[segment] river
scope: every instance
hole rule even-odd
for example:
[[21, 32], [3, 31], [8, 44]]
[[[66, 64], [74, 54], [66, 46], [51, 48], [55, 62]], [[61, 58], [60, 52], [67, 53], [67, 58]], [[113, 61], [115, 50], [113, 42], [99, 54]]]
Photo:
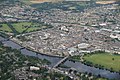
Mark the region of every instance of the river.
[[[113, 72], [115, 73], [113, 73], [109, 71], [96, 68], [85, 65], [80, 62], [75, 62], [75, 63], [71, 61], [67, 60], [64, 64], [65, 65], [70, 66], [68, 67], [75, 68], [77, 71], [82, 72], [86, 72], [91, 73], [95, 75], [99, 75], [99, 74], [103, 77], [107, 78], [112, 79], [120, 80], [120, 74]], [[41, 54], [37, 54], [36, 52], [31, 51], [27, 49], [21, 49], [21, 53], [25, 55], [37, 57], [41, 59], [46, 59], [50, 61], [52, 63], [48, 66], [52, 67], [63, 58], [49, 56]], [[3, 44], [9, 47], [12, 47], [14, 49], [18, 49], [23, 48], [21, 46], [17, 44], [12, 41], [8, 40], [9, 41], [3, 41], [6, 39], [2, 37], [0, 37], [0, 42], [1, 40]]]

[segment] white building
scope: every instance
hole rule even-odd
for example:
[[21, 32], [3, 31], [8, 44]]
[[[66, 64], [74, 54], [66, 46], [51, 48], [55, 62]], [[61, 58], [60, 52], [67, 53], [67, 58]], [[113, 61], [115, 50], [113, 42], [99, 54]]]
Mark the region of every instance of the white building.
[[30, 65], [30, 70], [40, 70], [40, 68], [39, 67], [31, 66]]
[[89, 47], [90, 45], [86, 43], [80, 43], [82, 44], [78, 44], [78, 48], [80, 49], [84, 49]]
[[117, 38], [119, 41], [120, 39], [120, 34], [111, 34], [110, 37], [114, 39]]

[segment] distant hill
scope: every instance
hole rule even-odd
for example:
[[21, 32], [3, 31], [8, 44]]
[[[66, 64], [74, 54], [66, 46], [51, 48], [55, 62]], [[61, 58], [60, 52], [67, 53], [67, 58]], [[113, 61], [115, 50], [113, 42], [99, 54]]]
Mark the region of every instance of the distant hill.
[[[49, 2], [53, 2], [66, 1], [89, 1], [87, 0], [25, 0], [23, 1], [28, 1], [32, 3], [40, 3]], [[109, 2], [116, 1], [120, 1], [118, 0], [90, 0], [93, 1], [111, 1]]]
[[65, 1], [63, 0], [30, 0], [30, 2], [35, 3], [39, 3], [50, 2], [54, 2]]
[[116, 2], [120, 0], [99, 0], [95, 2], [98, 4], [111, 4]]
[[5, 0], [0, 0], [0, 1], [4, 1]]

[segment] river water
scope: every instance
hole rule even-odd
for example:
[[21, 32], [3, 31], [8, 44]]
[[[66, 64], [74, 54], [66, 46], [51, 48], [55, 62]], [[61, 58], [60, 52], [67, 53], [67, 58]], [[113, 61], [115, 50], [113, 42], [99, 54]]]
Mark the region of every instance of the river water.
[[[85, 65], [80, 62], [75, 62], [75, 63], [71, 61], [67, 60], [64, 64], [65, 65], [70, 66], [68, 67], [75, 68], [77, 71], [82, 72], [86, 72], [91, 73], [95, 75], [96, 75], [100, 74], [101, 76], [106, 78], [120, 80], [120, 74], [116, 73], [113, 73], [109, 71], [105, 70], [103, 70], [96, 68]], [[21, 49], [21, 53], [25, 55], [37, 57], [41, 59], [46, 59], [50, 61], [52, 63], [48, 66], [52, 67], [53, 66], [63, 58], [49, 56], [41, 54], [37, 54], [36, 52], [33, 52], [27, 49]], [[4, 40], [6, 40], [2, 37], [0, 37], [0, 42], [2, 40], [2, 42], [4, 45], [11, 47], [15, 49], [18, 49], [23, 48], [21, 46], [17, 44], [12, 41], [8, 40], [10, 41], [3, 41]]]

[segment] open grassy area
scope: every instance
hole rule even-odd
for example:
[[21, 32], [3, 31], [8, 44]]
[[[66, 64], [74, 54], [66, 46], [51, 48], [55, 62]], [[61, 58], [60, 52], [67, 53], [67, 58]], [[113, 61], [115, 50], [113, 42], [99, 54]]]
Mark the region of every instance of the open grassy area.
[[0, 31], [5, 32], [12, 32], [12, 31], [8, 26], [7, 24], [0, 24]]
[[22, 22], [18, 23], [12, 23], [12, 25], [14, 28], [15, 29], [20, 33], [30, 32], [38, 30], [43, 28], [47, 28], [47, 26], [43, 26], [42, 24], [30, 22]]
[[21, 33], [29, 28], [33, 27], [32, 28], [33, 30], [35, 26], [38, 26], [38, 24], [35, 24], [31, 22], [21, 22], [19, 23], [13, 23], [12, 26], [20, 33]]
[[[4, 32], [3, 33], [7, 32], [11, 33], [10, 32], [15, 34], [16, 33], [18, 34], [25, 33], [29, 32], [28, 33], [30, 32], [37, 31], [43, 29], [50, 28], [53, 26], [42, 24], [44, 23], [30, 22], [13, 22], [15, 23], [10, 23], [13, 28], [11, 29], [12, 28], [5, 23], [0, 23], [0, 32]], [[14, 32], [15, 31], [17, 32]]]
[[120, 71], [120, 55], [116, 55], [107, 53], [96, 53], [98, 54], [93, 54], [89, 55], [91, 54], [86, 55], [82, 58], [85, 58], [83, 59], [89, 62], [92, 62], [93, 64], [94, 65], [98, 64], [99, 65], [104, 66], [104, 68], [108, 69], [112, 69], [114, 71]]

